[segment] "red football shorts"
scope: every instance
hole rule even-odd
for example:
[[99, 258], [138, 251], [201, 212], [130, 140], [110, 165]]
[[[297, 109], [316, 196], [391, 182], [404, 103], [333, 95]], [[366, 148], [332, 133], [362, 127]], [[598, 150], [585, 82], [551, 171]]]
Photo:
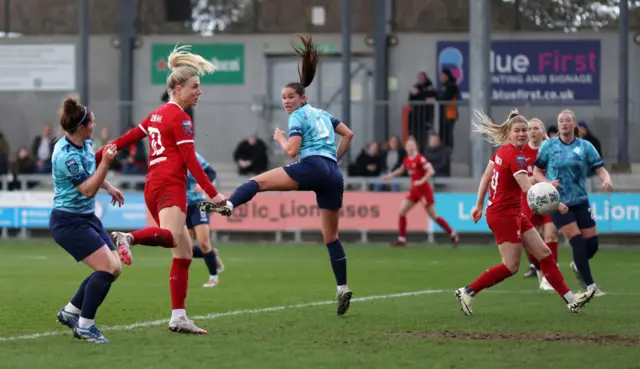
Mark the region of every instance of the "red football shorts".
[[178, 206], [186, 215], [187, 211], [187, 198], [185, 186], [166, 185], [158, 187], [150, 186], [145, 186], [144, 195], [146, 205], [157, 225], [160, 226], [159, 217], [159, 211], [165, 208], [173, 206]]
[[525, 216], [521, 214], [517, 215], [505, 215], [498, 213], [487, 213], [486, 216], [487, 224], [492, 231], [496, 239], [497, 244], [499, 245], [505, 242], [518, 243], [522, 243], [522, 235], [534, 227], [530, 220]]
[[534, 227], [538, 227], [551, 222], [553, 221], [549, 215], [539, 215], [534, 212], [530, 208], [525, 200], [522, 205], [522, 214], [530, 220]]
[[412, 186], [406, 198], [408, 200], [414, 203], [421, 203], [425, 206], [429, 206], [435, 204], [434, 193], [430, 183], [426, 183], [422, 186], [416, 187]]

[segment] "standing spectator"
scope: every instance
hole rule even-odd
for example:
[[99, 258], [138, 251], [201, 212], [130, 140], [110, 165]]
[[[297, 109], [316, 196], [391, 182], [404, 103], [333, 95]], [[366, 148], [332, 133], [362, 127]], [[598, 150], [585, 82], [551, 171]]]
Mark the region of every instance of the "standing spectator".
[[[37, 167], [36, 163], [32, 158], [27, 147], [21, 147], [18, 151], [16, 160], [11, 165], [10, 171], [13, 176], [13, 181], [9, 185], [9, 190], [20, 190], [21, 186], [19, 180], [20, 174], [35, 174], [37, 171]], [[38, 182], [29, 182], [28, 187], [30, 188], [36, 185]]]
[[580, 138], [591, 143], [594, 147], [602, 159], [603, 155], [601, 148], [601, 144], [598, 138], [592, 134], [587, 125], [585, 121], [580, 121], [577, 126], [578, 126], [579, 134]]
[[34, 138], [32, 145], [31, 154], [34, 159], [35, 157], [37, 168], [37, 172], [42, 173], [51, 173], [51, 158], [55, 144], [55, 138], [50, 124], [46, 122], [43, 126], [41, 135]]
[[409, 135], [415, 136], [419, 143], [423, 143], [426, 134], [432, 127], [434, 119], [434, 105], [427, 102], [436, 101], [437, 93], [432, 82], [424, 71], [417, 74], [417, 81], [410, 91], [408, 99], [412, 105], [412, 109], [409, 115]]
[[262, 140], [258, 138], [256, 134], [252, 134], [246, 139], [241, 141], [234, 150], [233, 157], [238, 166], [238, 172], [240, 175], [261, 174], [267, 170], [268, 166], [267, 146]]
[[428, 146], [425, 151], [425, 157], [431, 164], [434, 169], [436, 177], [450, 177], [450, 172], [452, 148], [442, 144], [439, 135], [435, 133], [431, 133], [429, 136]]
[[443, 69], [440, 75], [441, 84], [442, 84], [438, 93], [438, 99], [441, 103], [439, 111], [439, 133], [442, 143], [452, 148], [454, 144], [454, 126], [458, 118], [457, 102], [460, 97], [459, 89], [455, 78], [449, 69]]

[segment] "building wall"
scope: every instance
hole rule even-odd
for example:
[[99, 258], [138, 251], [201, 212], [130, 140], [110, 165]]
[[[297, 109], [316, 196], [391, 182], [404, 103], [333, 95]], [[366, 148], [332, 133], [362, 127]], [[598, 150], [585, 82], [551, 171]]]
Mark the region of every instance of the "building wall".
[[[232, 151], [237, 142], [251, 132], [257, 132], [269, 143], [274, 126], [286, 128], [286, 120], [279, 107], [278, 87], [298, 77], [291, 51], [292, 35], [265, 35], [223, 35], [207, 38], [196, 36], [143, 36], [140, 47], [135, 50], [134, 73], [134, 122], [138, 122], [159, 105], [164, 86], [151, 84], [152, 67], [151, 50], [153, 44], [160, 43], [174, 44], [227, 43], [244, 44], [244, 83], [239, 85], [203, 85], [203, 95], [196, 110], [197, 149], [211, 161], [230, 160]], [[602, 142], [606, 157], [611, 160], [616, 154], [618, 75], [618, 35], [612, 32], [590, 34], [583, 32], [579, 34], [529, 33], [494, 35], [494, 39], [601, 39], [601, 101], [567, 107], [573, 109], [580, 119], [586, 120]], [[443, 40], [465, 40], [466, 34], [409, 34], [399, 34], [399, 44], [391, 48], [390, 67], [392, 81], [389, 101], [390, 111], [389, 127], [392, 133], [401, 133], [401, 110], [418, 71], [426, 71], [433, 80], [436, 76], [436, 42]], [[63, 97], [71, 92], [1, 92], [0, 97], [0, 129], [8, 137], [14, 153], [20, 145], [28, 145], [39, 132], [44, 121], [57, 124], [57, 109]], [[113, 36], [97, 35], [90, 38], [90, 107], [95, 111], [98, 124], [109, 127], [115, 136], [120, 131], [118, 109], [119, 51], [111, 45]], [[352, 42], [355, 59], [362, 68], [360, 76], [354, 82], [354, 112], [351, 124], [358, 136], [353, 155], [368, 140], [372, 138], [373, 106], [373, 50], [364, 43], [365, 34], [355, 34]], [[335, 63], [339, 61], [340, 34], [322, 34], [316, 38], [330, 53], [322, 57], [335, 66], [326, 69], [311, 88], [319, 93], [322, 101], [312, 101], [321, 106], [339, 90], [341, 78]], [[630, 98], [630, 143], [640, 139], [640, 77], [636, 63], [631, 62], [629, 74]], [[463, 171], [469, 159], [469, 113], [467, 108], [461, 106], [459, 119], [455, 130], [457, 137], [454, 159]], [[537, 116], [551, 125], [561, 106], [516, 106], [527, 116]], [[16, 43], [74, 43], [75, 37], [34, 37], [7, 40]], [[512, 106], [494, 105], [492, 115], [498, 120], [507, 115]], [[635, 43], [630, 42], [630, 61], [640, 60], [640, 49]], [[328, 109], [338, 117], [341, 113], [339, 97]], [[632, 159], [640, 162], [640, 152], [631, 150]]]

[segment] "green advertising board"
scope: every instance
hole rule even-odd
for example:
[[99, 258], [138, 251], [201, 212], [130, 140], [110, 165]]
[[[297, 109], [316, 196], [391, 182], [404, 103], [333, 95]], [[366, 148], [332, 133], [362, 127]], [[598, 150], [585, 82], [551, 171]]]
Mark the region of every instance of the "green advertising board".
[[[244, 44], [192, 44], [192, 52], [200, 55], [214, 64], [218, 69], [211, 75], [201, 76], [201, 84], [206, 85], [240, 85], [244, 84]], [[169, 71], [167, 60], [169, 55], [176, 45], [174, 44], [153, 44], [151, 47], [151, 83], [154, 85], [160, 85], [165, 84]]]

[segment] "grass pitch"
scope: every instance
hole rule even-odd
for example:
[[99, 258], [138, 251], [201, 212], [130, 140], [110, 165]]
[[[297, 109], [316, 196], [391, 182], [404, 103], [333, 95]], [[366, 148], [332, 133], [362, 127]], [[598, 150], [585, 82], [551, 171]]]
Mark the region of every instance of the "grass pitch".
[[[98, 367], [126, 369], [163, 368], [275, 368], [466, 368], [638, 368], [640, 364], [640, 288], [640, 251], [632, 248], [601, 249], [592, 264], [594, 276], [608, 296], [596, 298], [578, 314], [570, 314], [557, 294], [537, 291], [537, 279], [523, 279], [521, 273], [476, 297], [473, 317], [464, 317], [453, 294], [454, 289], [469, 283], [488, 267], [500, 262], [496, 247], [412, 247], [394, 250], [382, 245], [347, 245], [349, 284], [356, 298], [345, 317], [336, 317], [335, 284], [324, 245], [217, 245], [226, 267], [219, 286], [208, 290], [201, 287], [208, 277], [202, 260], [193, 260], [189, 283], [188, 314], [210, 333], [205, 336], [188, 336], [169, 333], [166, 322], [170, 316], [168, 277], [170, 254], [166, 249], [134, 248], [134, 266], [125, 268], [98, 313], [96, 324], [113, 343], [99, 346], [73, 339], [69, 330], [55, 322], [57, 312], [69, 299], [90, 269], [74, 260], [50, 240], [22, 242], [0, 242], [0, 368], [77, 368]], [[571, 251], [561, 247], [560, 263], [570, 288], [578, 287], [568, 267]]]

